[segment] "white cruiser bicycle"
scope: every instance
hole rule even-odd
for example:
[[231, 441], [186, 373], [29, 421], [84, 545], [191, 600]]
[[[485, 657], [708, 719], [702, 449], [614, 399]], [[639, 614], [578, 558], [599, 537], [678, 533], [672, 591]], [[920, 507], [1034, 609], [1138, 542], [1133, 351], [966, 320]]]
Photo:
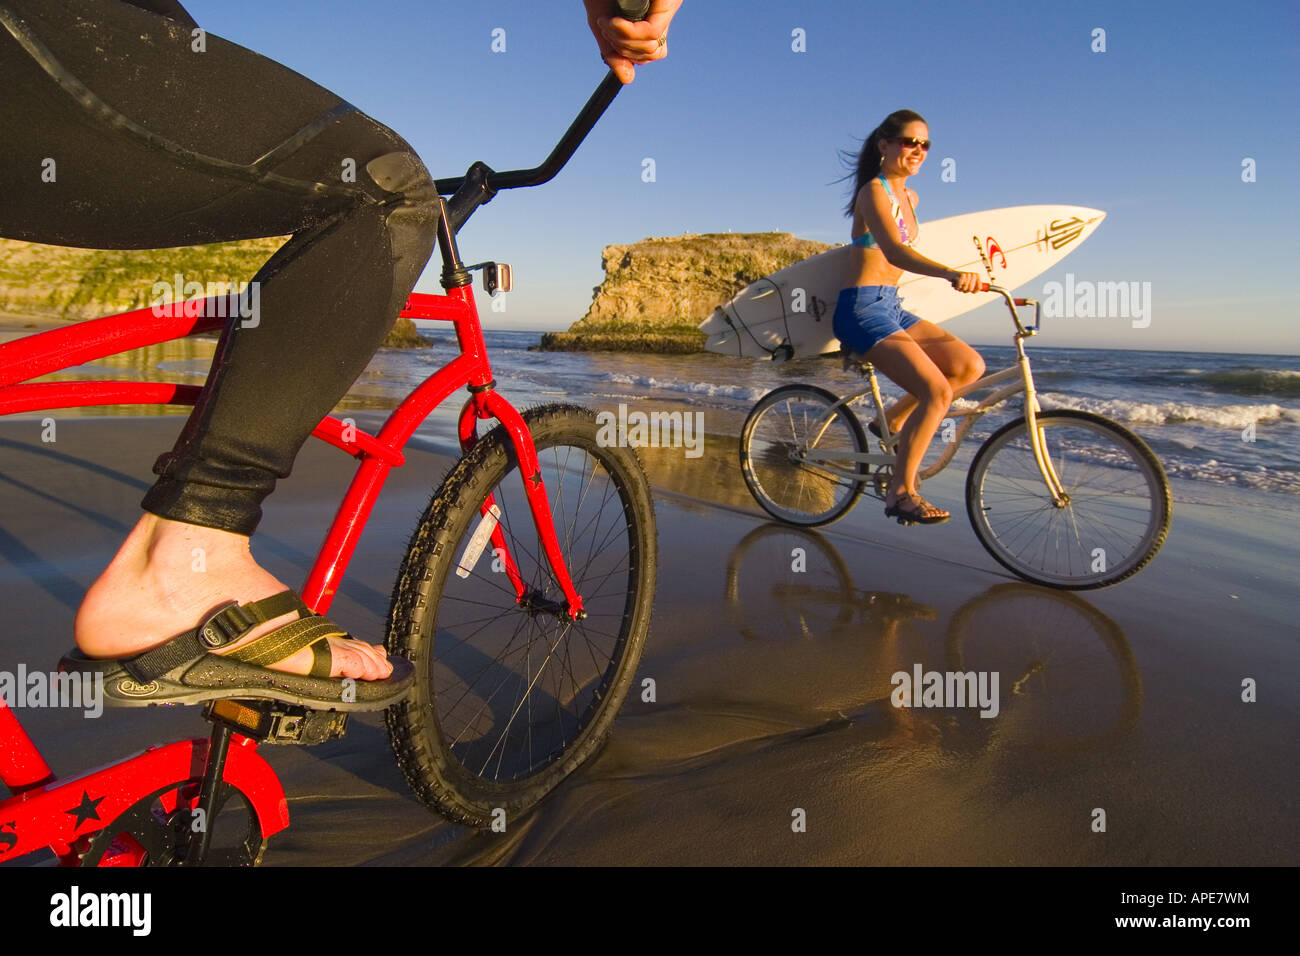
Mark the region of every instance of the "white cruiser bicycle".
[[[1000, 385], [974, 407], [950, 409], [949, 416], [962, 420], [940, 458], [918, 474], [923, 481], [947, 467], [976, 420], [1014, 395], [1024, 394], [1024, 416], [999, 428], [977, 449], [966, 480], [966, 504], [978, 540], [1001, 565], [1026, 580], [1062, 589], [1081, 590], [1110, 586], [1135, 574], [1150, 562], [1165, 541], [1171, 520], [1172, 501], [1167, 477], [1158, 459], [1138, 436], [1105, 417], [1078, 410], [1043, 410], [1039, 405], [1024, 341], [1039, 331], [1042, 306], [1034, 299], [1015, 298], [995, 284], [983, 288], [1004, 297], [1014, 322], [1017, 364], [987, 375], [957, 392], [954, 398]], [[761, 507], [777, 519], [800, 526], [826, 525], [845, 515], [867, 489], [882, 499], [895, 465], [897, 434], [890, 434], [874, 367], [861, 363], [869, 384], [842, 398], [812, 383], [783, 386], [764, 396], [749, 413], [740, 438], [740, 460], [745, 482]], [[878, 454], [869, 450], [868, 436], [850, 405], [871, 395], [881, 431]], [[1034, 307], [1034, 325], [1023, 326], [1017, 307]]]

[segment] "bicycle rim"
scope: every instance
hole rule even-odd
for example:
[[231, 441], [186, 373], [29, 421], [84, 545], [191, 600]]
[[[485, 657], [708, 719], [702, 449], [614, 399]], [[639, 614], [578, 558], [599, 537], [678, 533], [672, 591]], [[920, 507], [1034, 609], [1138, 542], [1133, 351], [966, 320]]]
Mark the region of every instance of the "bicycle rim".
[[1065, 410], [1040, 413], [1037, 418], [1048, 456], [1069, 500], [1061, 507], [1052, 498], [1035, 460], [1024, 419], [1004, 425], [980, 448], [967, 479], [967, 502], [972, 525], [982, 544], [996, 560], [1021, 577], [1043, 584], [1070, 589], [1089, 589], [1116, 583], [1136, 573], [1154, 557], [1167, 536], [1172, 507], [1167, 479], [1159, 463], [1141, 439], [1112, 422], [1086, 412]]
[[[846, 514], [863, 492], [864, 482], [848, 474], [869, 475], [868, 465], [850, 456], [867, 452], [867, 441], [857, 418], [844, 406], [835, 407], [837, 400], [833, 393], [815, 386], [793, 385], [777, 389], [759, 401], [749, 415], [742, 430], [740, 455], [743, 476], [750, 491], [761, 507], [779, 520], [805, 526], [825, 525]], [[811, 451], [831, 458], [811, 462], [806, 455]]]
[[[389, 720], [401, 724], [407, 757], [416, 757], [416, 791], [451, 817], [484, 826], [498, 807], [515, 813], [532, 805], [591, 754], [603, 740], [631, 681], [649, 622], [655, 572], [653, 513], [647, 484], [633, 451], [597, 445], [594, 415], [577, 409], [536, 409], [525, 414], [537, 448], [540, 470], [561, 546], [587, 616], [574, 622], [564, 611], [564, 597], [543, 552], [512, 449], [500, 428], [485, 436], [449, 478], [429, 509], [411, 553], [402, 579], [427, 585], [425, 600], [407, 593], [406, 638], [397, 642], [417, 663], [416, 707], [406, 702]], [[493, 526], [505, 536], [504, 553], [490, 540], [478, 550], [474, 542]], [[508, 570], [512, 561], [527, 591], [521, 604]]]

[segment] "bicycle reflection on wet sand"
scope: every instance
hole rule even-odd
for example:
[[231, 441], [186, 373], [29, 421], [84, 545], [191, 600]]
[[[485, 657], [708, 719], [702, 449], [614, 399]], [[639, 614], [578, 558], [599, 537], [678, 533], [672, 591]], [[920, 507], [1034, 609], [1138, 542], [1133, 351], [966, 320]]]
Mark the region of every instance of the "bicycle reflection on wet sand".
[[[1002, 582], [965, 602], [950, 617], [941, 649], [910, 622], [937, 620], [939, 611], [904, 594], [857, 588], [844, 560], [830, 541], [817, 532], [771, 522], [748, 533], [733, 550], [726, 570], [725, 599], [734, 627], [748, 642], [791, 643], [790, 655], [797, 655], [799, 641], [865, 644], [866, 670], [842, 676], [872, 700], [867, 706], [840, 715], [848, 720], [877, 723], [883, 739], [954, 753], [1012, 751], [1018, 758], [1075, 756], [1112, 747], [1136, 726], [1142, 707], [1142, 685], [1135, 657], [1118, 624], [1076, 594], [1022, 582]], [[982, 718], [978, 707], [902, 707], [890, 702], [894, 673], [912, 673], [918, 664], [926, 671], [998, 673], [1000, 695], [997, 717]]]

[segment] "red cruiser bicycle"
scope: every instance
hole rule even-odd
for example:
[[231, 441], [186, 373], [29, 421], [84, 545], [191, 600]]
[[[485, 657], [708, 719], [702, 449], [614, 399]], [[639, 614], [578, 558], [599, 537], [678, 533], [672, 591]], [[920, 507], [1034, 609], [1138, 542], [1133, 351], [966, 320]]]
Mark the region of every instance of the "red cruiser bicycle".
[[[443, 211], [438, 234], [444, 295], [411, 294], [401, 316], [453, 323], [461, 353], [403, 400], [375, 436], [327, 416], [313, 434], [361, 461], [308, 576], [302, 597], [310, 611], [327, 612], [386, 477], [404, 463], [403, 446], [434, 408], [463, 386], [470, 392], [457, 423], [463, 456], [437, 490], [412, 535], [389, 606], [387, 648], [415, 665], [414, 685], [385, 715], [391, 741], [405, 776], [422, 802], [457, 822], [484, 827], [502, 812], [512, 817], [532, 807], [595, 752], [608, 734], [633, 677], [649, 624], [656, 574], [656, 532], [649, 485], [633, 449], [601, 446], [594, 413], [573, 405], [546, 405], [520, 413], [496, 390], [472, 291], [472, 270], [482, 269], [486, 291], [509, 290], [509, 268], [492, 263], [464, 266], [454, 236], [470, 215], [502, 189], [540, 185], [558, 173], [622, 87], [610, 71], [541, 167], [497, 173], [477, 162], [461, 177], [437, 181]], [[13, 795], [0, 802], [0, 862], [49, 847], [63, 865], [256, 865], [268, 838], [289, 825], [284, 789], [257, 749], [262, 742], [314, 744], [343, 734], [348, 711], [366, 709], [340, 680], [339, 706], [323, 710], [249, 695], [205, 703], [211, 736], [155, 746], [121, 763], [58, 779], [0, 698], [0, 777]], [[0, 414], [104, 404], [193, 404], [201, 390], [195, 386], [120, 381], [32, 383], [35, 378], [115, 353], [223, 328], [227, 302], [211, 297], [187, 316], [184, 303], [129, 312], [36, 334], [0, 346]], [[481, 420], [495, 420], [497, 426], [480, 435]], [[60, 667], [76, 668], [75, 652]]]

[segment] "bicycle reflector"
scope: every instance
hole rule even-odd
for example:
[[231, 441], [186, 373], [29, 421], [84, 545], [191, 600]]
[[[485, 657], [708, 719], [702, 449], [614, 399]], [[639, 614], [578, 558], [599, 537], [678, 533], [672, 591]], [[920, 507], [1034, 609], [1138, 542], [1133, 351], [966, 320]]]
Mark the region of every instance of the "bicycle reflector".
[[223, 699], [211, 702], [211, 714], [236, 730], [259, 738], [265, 735], [271, 722], [267, 713], [234, 699]]

